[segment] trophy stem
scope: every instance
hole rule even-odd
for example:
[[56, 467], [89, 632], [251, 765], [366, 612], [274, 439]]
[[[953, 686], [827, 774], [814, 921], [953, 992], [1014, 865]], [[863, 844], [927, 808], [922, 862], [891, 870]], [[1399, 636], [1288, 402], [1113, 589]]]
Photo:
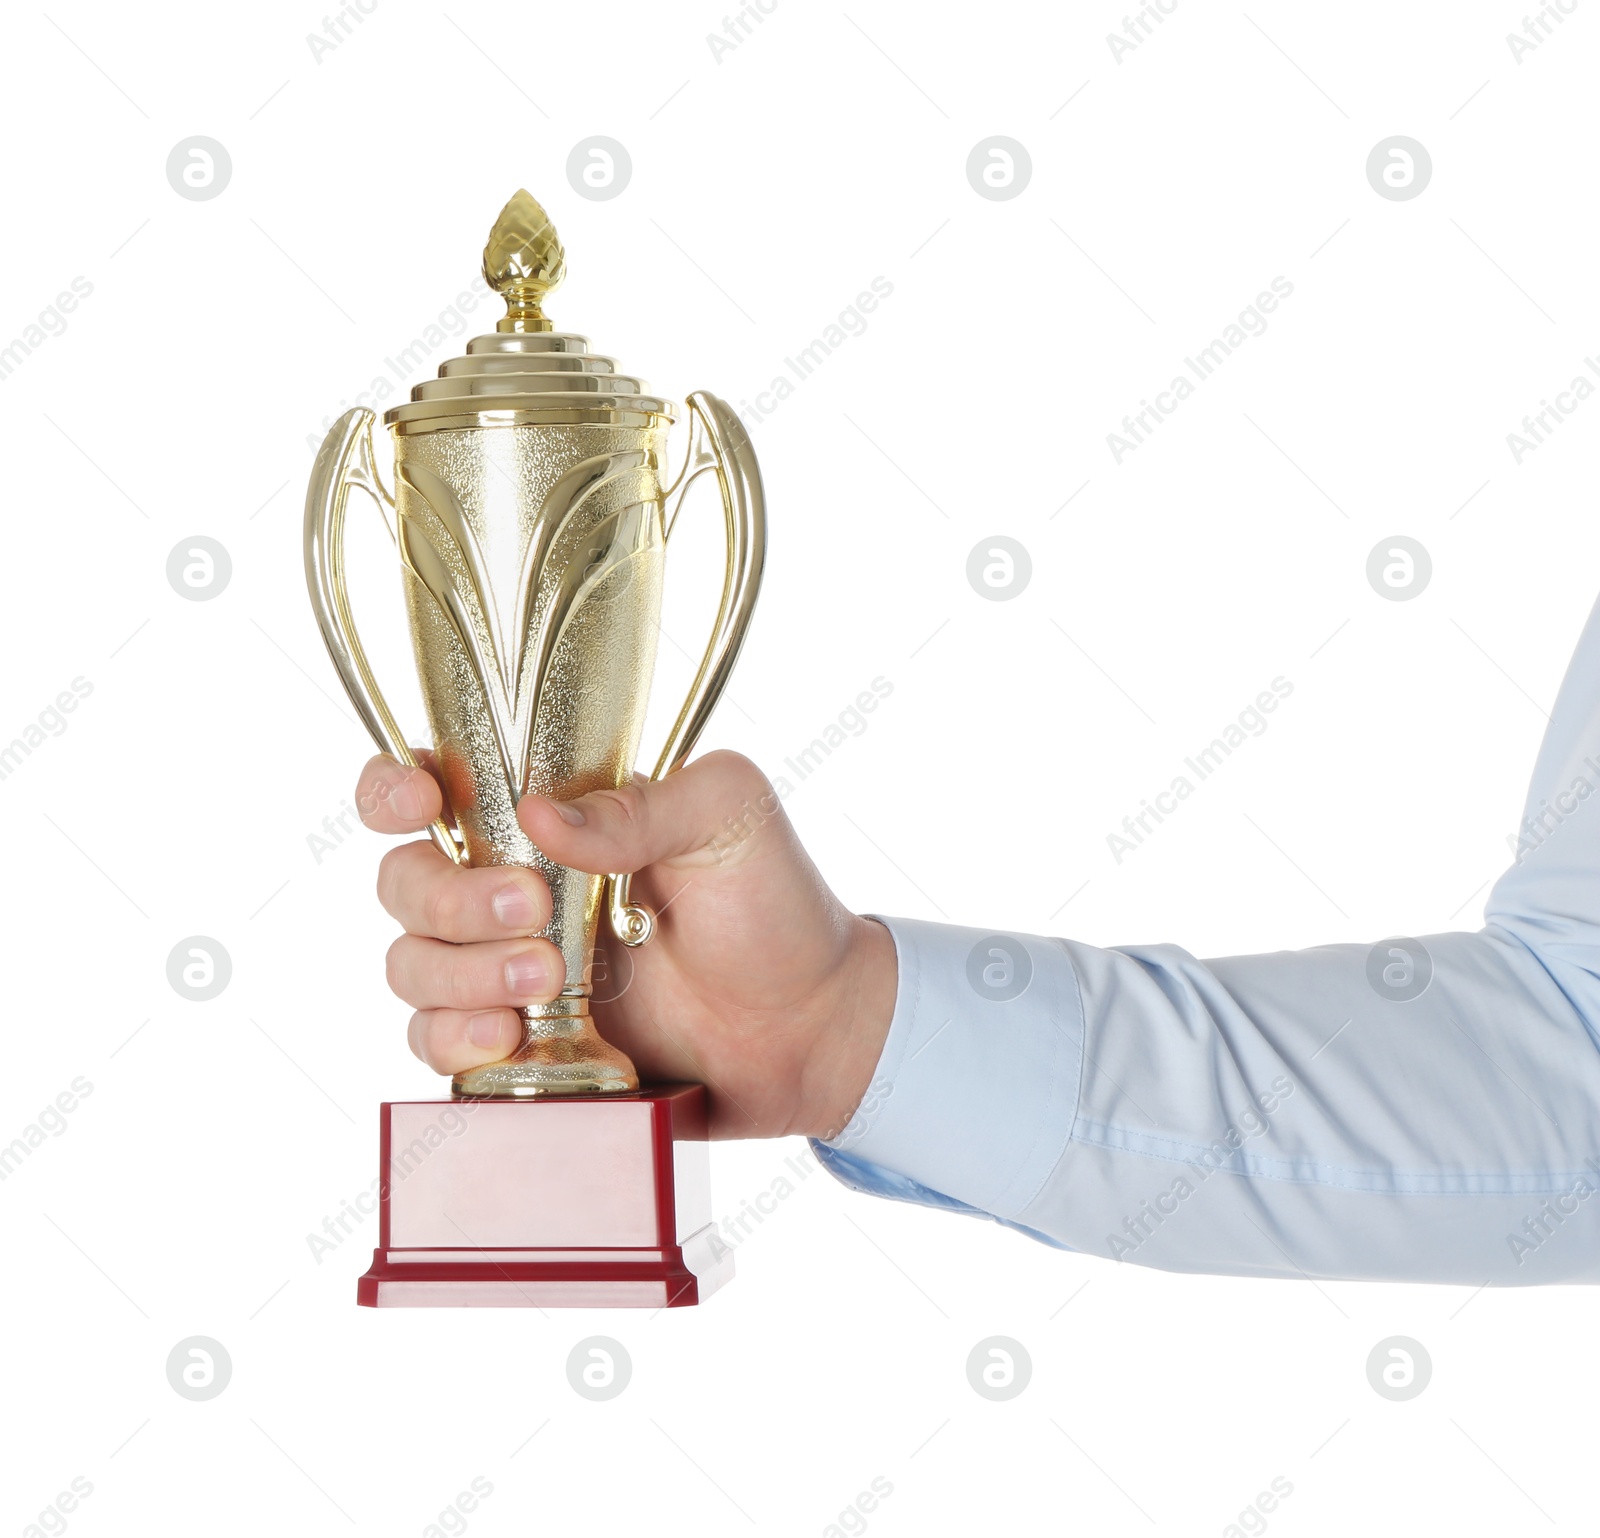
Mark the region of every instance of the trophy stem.
[[590, 1014], [587, 990], [570, 988], [548, 1004], [529, 1006], [519, 1011], [524, 1023], [523, 1042], [507, 1059], [458, 1073], [452, 1080], [452, 1096], [459, 1099], [524, 1099], [625, 1094], [639, 1090], [639, 1079], [628, 1055], [601, 1039]]

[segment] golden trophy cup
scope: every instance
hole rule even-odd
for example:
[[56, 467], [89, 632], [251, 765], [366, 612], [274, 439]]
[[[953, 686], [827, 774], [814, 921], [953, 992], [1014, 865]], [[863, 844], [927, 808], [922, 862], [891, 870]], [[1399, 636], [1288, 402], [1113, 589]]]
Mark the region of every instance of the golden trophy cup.
[[[731, 1255], [711, 1228], [705, 1178], [705, 1097], [701, 1086], [641, 1087], [630, 1059], [600, 1037], [590, 1013], [592, 962], [602, 913], [622, 946], [648, 944], [656, 918], [630, 896], [628, 876], [583, 874], [551, 862], [520, 830], [515, 808], [525, 792], [567, 799], [632, 779], [654, 670], [667, 542], [690, 485], [710, 471], [719, 485], [726, 535], [725, 581], [707, 649], [650, 777], [673, 772], [690, 754], [726, 684], [749, 626], [764, 566], [765, 524], [761, 476], [744, 427], [725, 403], [701, 391], [686, 397], [689, 437], [682, 468], [668, 481], [666, 444], [675, 409], [576, 335], [554, 332], [541, 304], [565, 274], [564, 251], [547, 214], [525, 190], [502, 209], [483, 253], [484, 278], [506, 300], [507, 314], [385, 416], [395, 448], [392, 497], [374, 461], [371, 410], [351, 409], [332, 428], [317, 455], [306, 500], [305, 559], [312, 606], [342, 684], [380, 750], [408, 766], [415, 763], [358, 639], [346, 591], [342, 540], [349, 492], [358, 487], [390, 511], [435, 762], [460, 834], [436, 822], [431, 838], [456, 863], [531, 866], [549, 883], [554, 913], [543, 933], [562, 950], [568, 982], [554, 1002], [523, 1008], [524, 1039], [508, 1059], [455, 1075], [450, 1102], [384, 1104], [380, 1247], [359, 1299], [374, 1304], [694, 1303], [731, 1275]], [[463, 1131], [437, 1134], [448, 1110]]]

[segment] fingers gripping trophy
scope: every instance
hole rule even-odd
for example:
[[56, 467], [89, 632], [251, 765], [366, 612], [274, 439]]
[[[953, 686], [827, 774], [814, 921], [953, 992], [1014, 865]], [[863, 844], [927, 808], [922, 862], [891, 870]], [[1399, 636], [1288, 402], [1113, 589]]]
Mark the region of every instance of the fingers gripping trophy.
[[430, 837], [450, 860], [475, 866], [518, 864], [539, 870], [552, 892], [553, 916], [544, 931], [565, 957], [567, 984], [553, 1002], [523, 1008], [523, 1040], [509, 1058], [455, 1075], [450, 1102], [386, 1102], [381, 1113], [380, 1245], [358, 1300], [375, 1306], [524, 1306], [695, 1303], [732, 1275], [732, 1256], [711, 1225], [706, 1175], [706, 1094], [700, 1085], [641, 1087], [631, 1060], [600, 1037], [589, 1012], [591, 963], [601, 920], [625, 947], [649, 944], [656, 916], [630, 896], [628, 875], [593, 875], [554, 864], [521, 832], [515, 808], [525, 792], [566, 800], [633, 779], [656, 653], [666, 548], [687, 489], [709, 471], [719, 487], [727, 541], [724, 585], [707, 647], [651, 777], [673, 772], [688, 758], [727, 682], [750, 622], [764, 565], [765, 525], [761, 475], [743, 426], [725, 403], [702, 391], [686, 397], [688, 441], [681, 469], [668, 481], [667, 440], [676, 409], [574, 335], [554, 331], [541, 306], [565, 274], [564, 250], [543, 208], [522, 190], [501, 210], [482, 257], [485, 278], [507, 303], [498, 325], [384, 415], [395, 451], [392, 496], [377, 472], [370, 410], [352, 409], [333, 426], [316, 459], [306, 503], [305, 558], [312, 605], [342, 684], [380, 749], [407, 766], [416, 763], [362, 651], [346, 592], [342, 543], [349, 492], [358, 487], [392, 515], [413, 646], [439, 774], [459, 833], [435, 822]]

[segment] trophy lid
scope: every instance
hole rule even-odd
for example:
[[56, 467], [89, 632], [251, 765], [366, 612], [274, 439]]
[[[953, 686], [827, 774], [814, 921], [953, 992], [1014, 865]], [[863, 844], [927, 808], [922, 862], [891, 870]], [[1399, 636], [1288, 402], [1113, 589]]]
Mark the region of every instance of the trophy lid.
[[615, 359], [590, 353], [587, 337], [555, 332], [542, 310], [542, 301], [565, 277], [565, 251], [545, 210], [526, 190], [519, 189], [498, 215], [483, 252], [483, 277], [506, 300], [507, 310], [492, 333], [471, 339], [466, 355], [441, 364], [437, 378], [414, 386], [409, 403], [389, 409], [384, 422], [403, 433], [476, 426], [582, 422], [643, 427], [673, 420], [672, 403], [651, 395], [643, 379], [618, 374]]

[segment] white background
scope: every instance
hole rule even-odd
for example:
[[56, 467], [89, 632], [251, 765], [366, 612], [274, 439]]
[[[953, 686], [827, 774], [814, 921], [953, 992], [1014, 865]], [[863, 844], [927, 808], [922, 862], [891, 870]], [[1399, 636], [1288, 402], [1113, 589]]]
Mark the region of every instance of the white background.
[[[316, 1261], [306, 1239], [376, 1174], [376, 1103], [443, 1090], [403, 1046], [405, 1012], [382, 985], [389, 924], [370, 894], [382, 841], [360, 832], [316, 860], [307, 839], [342, 809], [369, 746], [338, 695], [303, 594], [299, 518], [314, 437], [471, 282], [491, 218], [520, 184], [547, 204], [567, 244], [571, 275], [549, 312], [674, 398], [697, 386], [746, 401], [880, 275], [893, 296], [754, 432], [771, 504], [772, 561], [756, 629], [706, 744], [741, 748], [776, 773], [880, 674], [893, 695], [787, 804], [827, 877], [855, 908], [1220, 954], [1474, 926], [1505, 851], [1549, 703], [1598, 583], [1588, 402], [1518, 465], [1505, 437], [1600, 349], [1594, 290], [1597, 12], [1585, 2], [1520, 64], [1506, 43], [1521, 4], [1204, 7], [1187, 0], [1119, 63], [1120, 2], [950, 12], [863, 0], [847, 12], [786, 0], [718, 61], [718, 6], [427, 7], [385, 0], [319, 60], [320, 9], [85, 5], [16, 14], [8, 25], [2, 343], [81, 275], [94, 292], [0, 384], [6, 474], [5, 741], [81, 676], [93, 693], [5, 779], [8, 1066], [0, 1078], [0, 1144], [20, 1134], [79, 1075], [93, 1090], [4, 1182], [3, 1531], [20, 1532], [78, 1475], [94, 1490], [65, 1520], [72, 1533], [422, 1533], [476, 1476], [493, 1485], [466, 1532], [824, 1533], [876, 1476], [893, 1485], [866, 1532], [1221, 1533], [1275, 1476], [1294, 1491], [1265, 1521], [1274, 1534], [1536, 1531], [1590, 1520], [1594, 1340], [1587, 1292], [1193, 1279], [1051, 1251], [995, 1226], [856, 1197], [814, 1172], [738, 1245], [736, 1282], [701, 1310], [540, 1315], [356, 1310], [375, 1221]], [[1294, 688], [1268, 729], [1119, 865], [1106, 837], [1279, 674]], [[1105, 437], [1281, 274], [1294, 295], [1121, 465]], [[732, 1219], [805, 1148], [799, 1141], [715, 1149], [716, 1208]], [[1367, 1352], [1397, 1333], [1425, 1343], [1435, 1376], [1420, 1398], [1391, 1404], [1367, 1387]], [[568, 1351], [596, 1333], [624, 1343], [634, 1375], [621, 1397], [590, 1404], [567, 1386]], [[1389, 603], [1366, 582], [1367, 552], [1394, 533], [1422, 541], [1435, 573], [1419, 598]], [[234, 1368], [225, 1393], [194, 1404], [167, 1386], [167, 1353], [192, 1334], [223, 1342]], [[233, 980], [212, 1003], [180, 999], [165, 977], [171, 947], [197, 933], [227, 948]], [[1395, 133], [1422, 141], [1434, 167], [1422, 196], [1390, 202], [1367, 183], [1368, 151]], [[1028, 549], [1033, 580], [1008, 603], [978, 597], [965, 578], [969, 550], [998, 533]], [[991, 1334], [1025, 1343], [1033, 1381], [1000, 1405], [967, 1387], [966, 1354]], [[1013, 200], [978, 197], [964, 173], [972, 146], [999, 133], [1027, 146], [1033, 178]], [[233, 577], [216, 599], [186, 602], [166, 581], [168, 552], [200, 533], [227, 548]], [[194, 134], [225, 145], [233, 175], [220, 197], [186, 201], [167, 182], [168, 152]], [[633, 179], [608, 202], [568, 185], [568, 152], [594, 134], [627, 146]], [[400, 599], [375, 539], [358, 599], [376, 630]], [[696, 646], [683, 550], [669, 632]], [[683, 669], [663, 650], [663, 700]]]

